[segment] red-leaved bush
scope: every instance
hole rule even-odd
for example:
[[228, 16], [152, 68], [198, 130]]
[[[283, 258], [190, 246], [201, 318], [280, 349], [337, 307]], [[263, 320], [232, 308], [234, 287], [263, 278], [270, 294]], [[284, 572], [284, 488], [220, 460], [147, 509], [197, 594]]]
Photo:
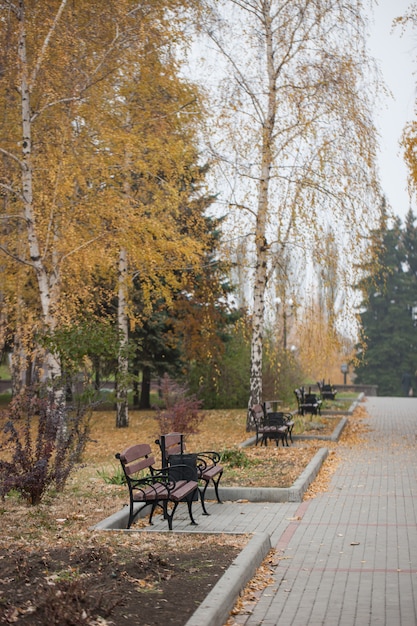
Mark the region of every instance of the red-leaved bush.
[[164, 408], [157, 407], [157, 413], [156, 418], [159, 428], [161, 434], [172, 432], [177, 432], [186, 434], [190, 434], [198, 432], [198, 427], [204, 417], [201, 411], [202, 402], [193, 395], [187, 395], [187, 387], [179, 384], [165, 375], [162, 380], [160, 390], [162, 401], [163, 399]]
[[2, 431], [3, 435], [0, 447], [0, 495], [3, 499], [12, 490], [18, 491], [31, 505], [38, 504], [49, 486], [53, 485], [58, 491], [62, 490], [71, 471], [80, 458], [89, 437], [89, 422], [86, 406], [71, 407], [63, 403], [57, 403], [52, 391], [43, 395], [34, 389], [28, 389], [11, 401], [5, 416], [5, 424]]

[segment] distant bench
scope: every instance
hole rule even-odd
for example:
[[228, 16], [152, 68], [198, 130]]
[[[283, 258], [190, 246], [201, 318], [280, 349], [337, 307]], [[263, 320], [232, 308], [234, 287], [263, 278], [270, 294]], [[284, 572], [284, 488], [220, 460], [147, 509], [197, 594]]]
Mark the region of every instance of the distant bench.
[[269, 440], [275, 441], [276, 445], [281, 441], [283, 446], [288, 444], [288, 435], [292, 439], [292, 429], [294, 425], [291, 414], [287, 414], [280, 412], [267, 412], [261, 404], [255, 404], [251, 409], [252, 420], [256, 430], [255, 446], [261, 441], [261, 445], [267, 446]]
[[331, 400], [335, 400], [337, 392], [337, 390], [330, 384], [330, 380], [328, 384], [326, 384], [323, 379], [322, 381], [317, 382], [321, 397], [323, 400], [327, 399]]
[[[189, 516], [192, 524], [196, 524], [192, 511], [192, 501], [198, 498], [198, 486], [196, 469], [189, 466], [179, 465], [155, 469], [155, 460], [151, 448], [148, 444], [138, 444], [129, 447], [122, 452], [116, 454], [116, 458], [120, 461], [126, 480], [129, 492], [129, 516], [126, 528], [130, 528], [133, 522], [140, 512], [148, 506], [152, 506], [148, 523], [152, 524], [153, 515], [157, 506], [162, 508], [164, 517], [168, 522], [169, 530], [172, 530], [173, 518], [179, 503], [185, 501], [188, 506]], [[139, 507], [135, 510], [137, 503]], [[172, 507], [167, 506], [171, 503]]]
[[310, 391], [306, 394], [302, 389], [298, 388], [293, 391], [297, 400], [298, 410], [298, 414], [303, 415], [310, 413], [316, 415], [321, 413], [321, 408], [322, 400], [315, 394]]

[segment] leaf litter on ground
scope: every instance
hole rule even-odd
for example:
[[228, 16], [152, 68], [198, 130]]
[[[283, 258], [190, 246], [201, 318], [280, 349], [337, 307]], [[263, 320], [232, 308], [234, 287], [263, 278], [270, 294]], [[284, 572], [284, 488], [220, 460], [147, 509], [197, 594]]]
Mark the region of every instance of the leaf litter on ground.
[[[65, 567], [72, 568], [70, 561], [77, 554], [81, 559], [85, 550], [106, 550], [116, 564], [126, 552], [131, 554], [144, 553], [163, 560], [167, 553], [174, 555], [180, 569], [181, 555], [188, 558], [195, 551], [202, 557], [203, 552], [218, 558], [220, 570], [226, 566], [221, 558], [230, 563], [248, 541], [248, 536], [216, 536], [182, 535], [138, 534], [102, 533], [90, 530], [93, 525], [120, 509], [127, 503], [126, 486], [106, 483], [102, 477], [118, 470], [115, 455], [133, 443], [150, 442], [159, 463], [159, 451], [155, 441], [160, 435], [153, 413], [131, 411], [129, 428], [115, 429], [115, 413], [98, 411], [93, 414], [91, 436], [82, 462], [70, 478], [64, 491], [59, 494], [50, 492], [42, 503], [34, 507], [29, 507], [13, 494], [2, 501], [0, 508], [3, 532], [0, 537], [0, 577], [6, 554], [24, 555], [41, 560], [52, 554], [67, 554], [68, 561]], [[276, 479], [271, 480], [271, 476], [279, 476], [291, 484], [312, 458], [322, 442], [312, 440], [287, 447], [275, 446], [245, 448], [244, 451], [250, 461], [249, 466], [230, 469], [230, 475], [224, 476], [224, 483], [257, 486], [285, 486]], [[240, 444], [254, 434], [246, 432], [246, 412], [237, 410], [224, 411], [207, 411], [199, 432], [186, 437], [188, 451], [237, 449]], [[255, 587], [261, 587], [270, 575], [274, 556], [270, 555], [251, 584]], [[138, 575], [134, 587], [148, 592], [155, 587], [155, 581]], [[18, 623], [22, 616], [13, 606], [5, 623]], [[24, 624], [35, 624], [36, 610], [24, 614]], [[34, 601], [27, 600], [27, 606], [36, 606], [36, 596], [41, 593], [34, 583], [29, 589], [34, 593]], [[135, 577], [125, 572], [123, 583], [132, 582]], [[82, 620], [87, 624], [93, 624], [96, 618], [88, 613], [88, 618]], [[46, 575], [38, 584], [46, 584]], [[98, 563], [97, 577], [101, 570]]]

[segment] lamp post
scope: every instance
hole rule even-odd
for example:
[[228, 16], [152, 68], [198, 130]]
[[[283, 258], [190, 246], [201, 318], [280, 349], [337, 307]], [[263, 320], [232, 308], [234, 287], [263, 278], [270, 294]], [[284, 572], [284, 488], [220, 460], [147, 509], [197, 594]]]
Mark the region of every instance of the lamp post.
[[347, 382], [347, 374], [349, 370], [348, 365], [346, 364], [342, 364], [340, 369], [343, 374], [344, 378], [344, 386], [346, 386]]
[[413, 326], [417, 327], [417, 305], [413, 305], [411, 308], [411, 315], [413, 323]]

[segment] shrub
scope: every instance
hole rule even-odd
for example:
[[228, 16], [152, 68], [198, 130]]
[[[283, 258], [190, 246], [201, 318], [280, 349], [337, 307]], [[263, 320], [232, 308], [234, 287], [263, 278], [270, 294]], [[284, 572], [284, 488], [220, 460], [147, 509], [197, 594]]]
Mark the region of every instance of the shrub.
[[164, 408], [156, 407], [157, 413], [156, 418], [161, 433], [177, 432], [190, 434], [198, 432], [198, 427], [203, 418], [203, 414], [199, 412], [203, 403], [193, 395], [187, 396], [188, 388], [170, 379], [166, 374], [161, 381], [161, 397], [163, 402]]
[[11, 490], [16, 490], [32, 505], [38, 504], [49, 486], [53, 484], [58, 491], [62, 490], [75, 463], [79, 461], [88, 439], [89, 423], [86, 406], [69, 407], [62, 402], [57, 403], [53, 391], [43, 395], [31, 387], [11, 401], [6, 417], [6, 422], [2, 433], [6, 436], [0, 447], [1, 452], [7, 454], [10, 460], [0, 459], [0, 495], [4, 498]]
[[220, 454], [222, 463], [227, 463], [230, 467], [249, 467], [256, 463], [247, 456], [243, 450], [235, 448], [231, 449], [227, 449], [223, 450]]

